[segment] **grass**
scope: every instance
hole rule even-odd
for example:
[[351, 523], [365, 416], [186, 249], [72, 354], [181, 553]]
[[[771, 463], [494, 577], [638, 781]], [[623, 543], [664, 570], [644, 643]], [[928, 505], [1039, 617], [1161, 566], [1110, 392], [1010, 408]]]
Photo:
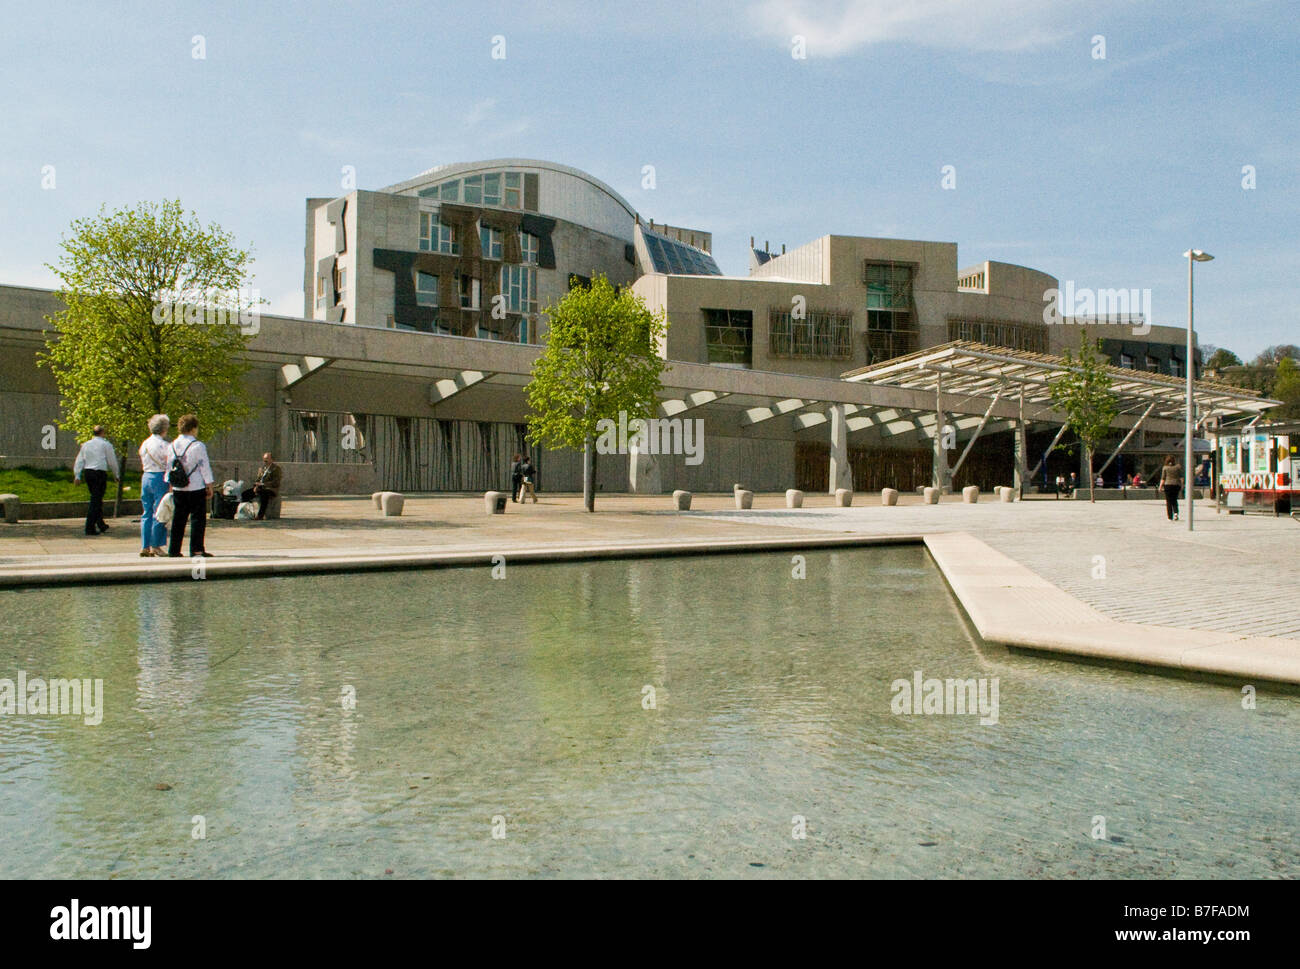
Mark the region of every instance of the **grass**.
[[[85, 483], [73, 484], [71, 469], [40, 469], [21, 467], [13, 469], [0, 469], [0, 493], [17, 494], [24, 503], [87, 501], [89, 496]], [[140, 472], [127, 471], [125, 475], [126, 489], [123, 493], [123, 499], [138, 499], [140, 495]], [[110, 475], [105, 496], [106, 505], [111, 505], [116, 496], [117, 485]]]

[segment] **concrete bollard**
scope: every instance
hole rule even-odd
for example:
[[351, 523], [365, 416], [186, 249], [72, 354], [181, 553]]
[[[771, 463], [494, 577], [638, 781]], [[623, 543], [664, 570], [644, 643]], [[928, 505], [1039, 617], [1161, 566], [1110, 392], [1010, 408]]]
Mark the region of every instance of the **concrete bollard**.
[[804, 495], [803, 491], [795, 489], [788, 489], [785, 494], [786, 498], [786, 504], [787, 508], [801, 508], [802, 506]]
[[691, 492], [683, 490], [675, 490], [673, 493], [673, 499], [676, 510], [681, 511], [687, 511], [691, 509], [692, 496]]
[[382, 504], [381, 499], [384, 492], [380, 491], [378, 492], [374, 492], [371, 497], [375, 510], [379, 511], [382, 510]]
[[752, 509], [754, 493], [751, 491], [742, 489], [734, 492], [735, 502], [737, 509]]
[[745, 490], [743, 484], [739, 483], [733, 483], [733, 493]]
[[1004, 486], [1001, 489], [999, 497], [1002, 502], [1007, 503], [1012, 503], [1015, 499], [1015, 491], [1013, 488]]
[[496, 491], [487, 491], [484, 495], [484, 505], [486, 514], [491, 515], [505, 514], [508, 495], [504, 492]]
[[3, 516], [6, 523], [19, 523], [20, 499], [18, 495], [10, 493], [0, 494], [0, 503], [3, 507]]
[[939, 504], [940, 490], [933, 487], [924, 487], [922, 492], [923, 498], [923, 503], [928, 504]]
[[282, 506], [282, 496], [277, 494], [268, 501], [265, 514], [265, 520], [278, 520], [281, 518]]
[[404, 495], [394, 492], [383, 492], [381, 495], [381, 510], [384, 517], [400, 517], [404, 506]]
[[967, 503], [972, 504], [977, 503], [979, 495], [979, 490], [978, 486], [971, 485], [962, 488], [962, 497], [963, 503]]
[[852, 503], [853, 493], [852, 489], [847, 489], [842, 488], [836, 490], [834, 495], [836, 507], [850, 507]]
[[884, 488], [881, 493], [881, 502], [882, 506], [896, 506], [898, 502], [899, 493], [896, 489], [890, 488]]

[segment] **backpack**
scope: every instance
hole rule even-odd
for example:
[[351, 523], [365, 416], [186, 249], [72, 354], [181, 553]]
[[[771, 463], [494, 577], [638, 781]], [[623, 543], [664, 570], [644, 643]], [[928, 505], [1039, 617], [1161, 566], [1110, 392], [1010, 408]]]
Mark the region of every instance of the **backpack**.
[[175, 489], [184, 489], [189, 485], [190, 474], [184, 467], [182, 459], [195, 441], [191, 441], [190, 445], [186, 446], [185, 450], [177, 454], [173, 451], [174, 455], [168, 475], [168, 482]]

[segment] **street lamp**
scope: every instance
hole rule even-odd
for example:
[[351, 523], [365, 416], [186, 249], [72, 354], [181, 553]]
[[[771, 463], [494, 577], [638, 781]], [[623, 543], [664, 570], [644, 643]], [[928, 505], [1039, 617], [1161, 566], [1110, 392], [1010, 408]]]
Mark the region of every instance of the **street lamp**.
[[1195, 262], [1210, 262], [1214, 257], [1206, 252], [1196, 249], [1190, 249], [1182, 255], [1188, 259], [1188, 307], [1185, 366], [1186, 390], [1184, 489], [1188, 531], [1194, 530], [1194, 514], [1193, 433], [1194, 422], [1193, 401], [1193, 376], [1194, 368], [1193, 345], [1193, 267]]

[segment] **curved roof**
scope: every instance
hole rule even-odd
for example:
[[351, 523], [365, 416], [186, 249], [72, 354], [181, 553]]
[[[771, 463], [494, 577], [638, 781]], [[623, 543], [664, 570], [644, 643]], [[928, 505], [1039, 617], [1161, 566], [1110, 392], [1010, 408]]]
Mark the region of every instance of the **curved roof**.
[[404, 193], [465, 175], [504, 169], [530, 169], [554, 172], [581, 179], [606, 195], [625, 210], [634, 221], [638, 214], [627, 201], [611, 187], [599, 179], [579, 169], [546, 160], [519, 158], [499, 158], [479, 161], [446, 164], [433, 167], [412, 178], [381, 189], [386, 192]]

